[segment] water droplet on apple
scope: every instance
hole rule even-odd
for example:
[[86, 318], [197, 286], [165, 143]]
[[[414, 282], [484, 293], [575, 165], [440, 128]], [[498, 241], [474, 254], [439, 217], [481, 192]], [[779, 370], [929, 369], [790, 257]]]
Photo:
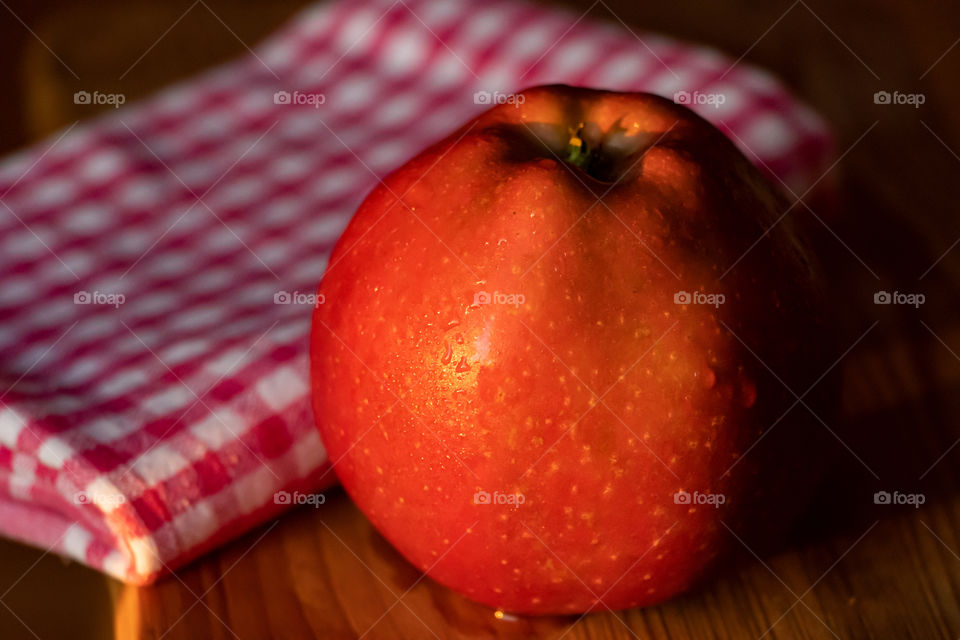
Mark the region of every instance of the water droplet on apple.
[[460, 360], [456, 368], [456, 372], [466, 372], [470, 370], [470, 367], [465, 356], [460, 358]]
[[441, 358], [441, 364], [450, 364], [452, 357], [452, 347], [448, 341], [444, 341], [445, 351]]
[[716, 382], [716, 374], [714, 370], [708, 366], [706, 366], [701, 373], [701, 377], [704, 387], [708, 389], [713, 388]]

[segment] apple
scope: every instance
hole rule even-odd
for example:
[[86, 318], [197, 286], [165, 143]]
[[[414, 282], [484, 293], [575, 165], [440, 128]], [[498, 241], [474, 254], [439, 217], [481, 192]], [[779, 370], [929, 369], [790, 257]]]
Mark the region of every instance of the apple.
[[367, 196], [336, 246], [319, 289], [325, 303], [316, 307], [311, 337], [312, 396], [319, 431], [344, 488], [375, 526], [410, 562], [434, 579], [483, 604], [525, 614], [567, 613], [650, 605], [689, 589], [742, 544], [756, 550], [776, 539], [799, 512], [823, 464], [822, 428], [808, 411], [792, 407], [830, 362], [818, 266], [795, 218], [782, 215], [788, 204], [721, 132], [684, 107], [653, 95], [545, 85], [527, 90], [509, 103], [495, 106], [396, 170]]

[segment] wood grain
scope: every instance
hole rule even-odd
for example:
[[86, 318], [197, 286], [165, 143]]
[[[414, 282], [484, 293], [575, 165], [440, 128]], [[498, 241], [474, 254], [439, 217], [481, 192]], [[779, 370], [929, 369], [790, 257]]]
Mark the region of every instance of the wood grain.
[[[502, 618], [421, 576], [381, 538], [337, 489], [321, 509], [301, 508], [215, 551], [153, 587], [134, 589], [12, 542], [0, 545], [0, 637], [235, 638], [718, 638], [957, 638], [960, 633], [960, 496], [956, 471], [960, 451], [960, 316], [957, 312], [960, 278], [960, 217], [956, 216], [960, 169], [960, 86], [960, 45], [960, 6], [884, 2], [817, 2], [639, 3], [612, 0], [606, 4], [570, 3], [595, 18], [615, 20], [608, 8], [628, 24], [702, 41], [772, 69], [836, 125], [841, 161], [829, 177], [841, 188], [838, 210], [796, 208], [818, 230], [834, 291], [838, 341], [848, 346], [873, 327], [840, 362], [827, 384], [843, 384], [843, 417], [828, 425], [837, 432], [840, 458], [804, 523], [782, 549], [761, 559], [744, 550], [736, 562], [695, 591], [661, 606], [575, 618]], [[93, 86], [138, 95], [245, 49], [197, 6], [127, 84], [116, 78], [190, 4], [115, 3], [93, 15], [86, 9], [51, 14], [31, 26]], [[33, 137], [90, 114], [65, 99], [80, 86], [34, 41], [20, 61]], [[248, 43], [259, 37], [296, 3], [274, 8], [256, 2], [237, 10], [218, 4], [212, 6]], [[923, 291], [928, 301], [919, 309], [871, 304], [875, 290]], [[919, 509], [874, 505], [874, 491], [923, 492], [927, 502]], [[873, 104], [874, 91], [924, 92], [927, 102], [918, 109]], [[90, 32], [123, 33], [115, 42], [82, 40]], [[128, 29], [132, 19], [144, 29]]]

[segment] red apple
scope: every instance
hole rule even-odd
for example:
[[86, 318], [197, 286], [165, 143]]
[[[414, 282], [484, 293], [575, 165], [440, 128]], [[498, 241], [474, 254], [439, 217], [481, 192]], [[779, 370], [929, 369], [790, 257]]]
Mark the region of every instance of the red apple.
[[816, 268], [782, 198], [722, 133], [687, 109], [654, 95], [551, 86], [533, 88], [488, 111], [398, 169], [365, 199], [336, 248], [319, 289], [326, 302], [315, 311], [311, 341], [313, 397], [319, 430], [345, 490], [385, 537], [412, 563], [440, 582], [480, 602], [515, 612], [548, 613], [649, 605], [673, 596], [700, 580], [740, 539], [752, 546], [775, 534], [796, 514], [823, 454], [810, 450], [824, 431], [804, 408], [788, 409], [826, 367]]

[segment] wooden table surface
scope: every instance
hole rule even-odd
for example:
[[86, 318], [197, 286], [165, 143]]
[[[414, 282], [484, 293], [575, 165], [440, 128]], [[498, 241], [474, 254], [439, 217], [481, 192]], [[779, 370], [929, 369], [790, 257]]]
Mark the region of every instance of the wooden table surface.
[[[830, 174], [841, 190], [838, 212], [820, 210], [822, 251], [829, 266], [839, 341], [852, 347], [837, 366], [835, 384], [843, 384], [843, 416], [837, 423], [846, 445], [804, 523], [780, 551], [761, 559], [746, 551], [731, 567], [697, 590], [659, 607], [575, 618], [503, 619], [423, 577], [392, 550], [339, 490], [332, 490], [323, 508], [300, 508], [251, 532], [149, 588], [130, 588], [75, 564], [11, 542], [0, 543], [0, 638], [489, 638], [881, 638], [960, 638], [960, 494], [955, 470], [960, 460], [960, 311], [960, 215], [960, 117], [960, 5], [816, 0], [644, 3], [586, 1], [571, 3], [577, 12], [705, 42], [773, 70], [835, 124], [842, 158]], [[20, 30], [25, 47], [6, 68], [7, 85], [20, 88], [0, 98], [0, 111], [15, 119], [23, 139], [32, 139], [91, 114], [64, 98], [83, 86], [125, 92], [130, 100], [210, 64], [240, 54], [293, 11], [301, 2], [121, 2], [43, 10], [10, 0], [0, 8], [4, 34]], [[924, 292], [927, 302], [920, 308], [873, 305], [874, 291]], [[919, 508], [874, 505], [874, 491], [922, 493], [926, 502]], [[878, 90], [924, 93], [922, 107], [873, 104]], [[173, 24], [167, 33], [123, 82], [116, 79]], [[83, 80], [74, 79], [51, 50]]]

